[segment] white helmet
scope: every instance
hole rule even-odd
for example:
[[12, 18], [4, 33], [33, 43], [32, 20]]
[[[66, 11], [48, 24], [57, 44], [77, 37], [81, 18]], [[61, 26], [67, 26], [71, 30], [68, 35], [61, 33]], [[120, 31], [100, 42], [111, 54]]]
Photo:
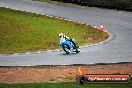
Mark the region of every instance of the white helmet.
[[59, 37], [62, 37], [64, 35], [61, 33], [59, 33]]

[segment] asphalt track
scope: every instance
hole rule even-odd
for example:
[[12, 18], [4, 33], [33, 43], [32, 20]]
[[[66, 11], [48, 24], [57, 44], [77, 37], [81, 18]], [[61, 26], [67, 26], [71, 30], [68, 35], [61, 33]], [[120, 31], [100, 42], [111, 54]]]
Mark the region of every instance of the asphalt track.
[[84, 7], [80, 8], [76, 7], [71, 7], [59, 6], [46, 3], [37, 2], [30, 0], [0, 0], [0, 7], [3, 7], [15, 9], [25, 11], [41, 14], [46, 14], [63, 17], [66, 18], [73, 20], [78, 20], [81, 22], [88, 23], [94, 25], [99, 26], [100, 22], [103, 22], [105, 29], [112, 32], [110, 33], [115, 36], [109, 41], [103, 44], [96, 45], [87, 47], [82, 47], [81, 50], [80, 54], [73, 54], [67, 55], [62, 51], [53, 52], [43, 53], [21, 54], [4, 55], [0, 55], [0, 66], [21, 66], [40, 65], [61, 65], [80, 64], [86, 64], [105, 63], [111, 63], [128, 62], [132, 62], [132, 12], [119, 11], [113, 10], [94, 8], [88, 8]]

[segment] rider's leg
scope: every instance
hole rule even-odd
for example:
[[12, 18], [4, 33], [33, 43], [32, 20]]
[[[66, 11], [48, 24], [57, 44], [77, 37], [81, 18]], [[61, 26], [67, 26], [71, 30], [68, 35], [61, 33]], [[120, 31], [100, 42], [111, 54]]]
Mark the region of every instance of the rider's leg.
[[77, 47], [75, 43], [71, 38], [70, 41], [71, 43], [72, 41], [72, 45], [73, 44], [75, 48]]

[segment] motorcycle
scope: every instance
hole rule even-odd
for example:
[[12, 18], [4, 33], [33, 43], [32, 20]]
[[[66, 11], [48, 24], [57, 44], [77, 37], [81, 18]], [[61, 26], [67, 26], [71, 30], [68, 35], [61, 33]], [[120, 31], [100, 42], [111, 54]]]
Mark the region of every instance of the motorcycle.
[[[74, 44], [68, 39], [62, 39], [64, 40], [60, 40], [60, 45], [67, 54], [71, 54], [69, 53], [74, 52], [79, 53], [80, 51], [80, 49], [78, 45], [77, 46], [77, 43], [75, 47]], [[73, 37], [72, 41], [75, 42], [75, 39]]]

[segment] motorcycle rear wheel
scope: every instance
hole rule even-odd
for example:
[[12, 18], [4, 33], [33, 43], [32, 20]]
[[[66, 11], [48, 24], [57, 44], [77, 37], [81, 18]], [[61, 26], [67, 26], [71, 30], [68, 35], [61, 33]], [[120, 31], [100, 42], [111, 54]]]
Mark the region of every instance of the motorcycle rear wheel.
[[78, 47], [77, 45], [76, 52], [77, 53], [81, 52], [80, 51], [79, 45]]

